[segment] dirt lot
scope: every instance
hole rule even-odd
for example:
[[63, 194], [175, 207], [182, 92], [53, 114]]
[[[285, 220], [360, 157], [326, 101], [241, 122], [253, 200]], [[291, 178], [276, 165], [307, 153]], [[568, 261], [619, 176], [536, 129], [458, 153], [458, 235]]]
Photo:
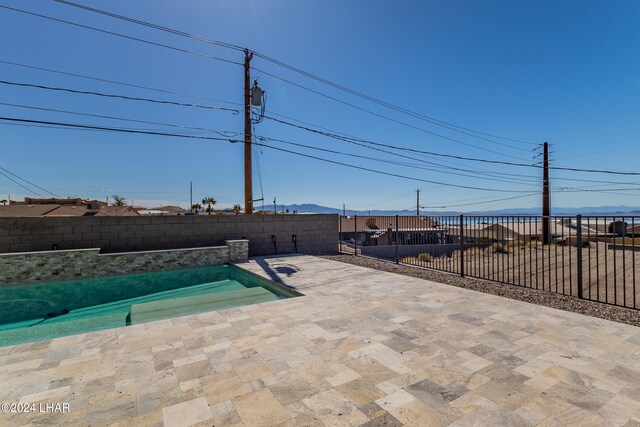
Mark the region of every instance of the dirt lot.
[[[464, 271], [466, 276], [474, 277], [536, 289], [551, 291], [565, 295], [578, 296], [578, 248], [554, 244], [544, 245], [535, 242], [530, 244], [495, 245], [487, 249], [471, 248], [464, 251]], [[640, 308], [640, 251], [634, 251], [632, 245], [622, 249], [617, 245], [615, 249], [602, 242], [592, 242], [582, 249], [582, 298], [633, 308]], [[455, 251], [452, 256], [432, 257], [427, 255], [415, 257], [404, 257], [401, 262], [459, 274], [461, 265], [461, 251]]]

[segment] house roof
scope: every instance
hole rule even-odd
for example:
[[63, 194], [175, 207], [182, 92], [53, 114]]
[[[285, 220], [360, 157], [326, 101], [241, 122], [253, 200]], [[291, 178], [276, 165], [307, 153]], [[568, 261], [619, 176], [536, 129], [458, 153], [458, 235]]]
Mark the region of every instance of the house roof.
[[89, 209], [85, 206], [64, 205], [54, 204], [20, 205], [12, 205], [0, 206], [0, 217], [42, 217], [89, 216], [139, 216], [138, 212], [130, 206], [119, 207], [111, 206], [103, 206], [98, 210]]
[[[361, 216], [355, 217], [340, 217], [340, 230], [343, 232], [361, 232], [366, 231], [370, 232], [374, 230], [386, 230], [390, 227], [396, 230], [396, 216], [377, 217]], [[406, 216], [398, 216], [398, 229], [412, 229], [416, 231], [424, 229], [431, 229], [434, 225], [433, 219], [428, 217]]]
[[167, 206], [161, 206], [148, 209], [150, 211], [159, 211], [173, 213], [181, 213], [187, 210], [179, 206], [175, 206], [169, 205]]
[[44, 204], [32, 205], [12, 204], [7, 205], [0, 205], [0, 217], [35, 217], [42, 216], [60, 206], [61, 205], [50, 205]]

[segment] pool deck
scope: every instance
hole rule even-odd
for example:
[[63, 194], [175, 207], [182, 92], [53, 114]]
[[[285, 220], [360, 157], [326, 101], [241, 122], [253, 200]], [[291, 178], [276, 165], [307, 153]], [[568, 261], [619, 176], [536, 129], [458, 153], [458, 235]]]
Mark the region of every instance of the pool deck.
[[0, 403], [70, 403], [71, 413], [0, 413], [0, 425], [74, 425], [331, 426], [364, 425], [471, 426], [640, 426], [640, 328], [431, 282], [308, 256], [254, 258], [239, 266], [297, 289], [306, 296], [10, 347], [0, 347]]

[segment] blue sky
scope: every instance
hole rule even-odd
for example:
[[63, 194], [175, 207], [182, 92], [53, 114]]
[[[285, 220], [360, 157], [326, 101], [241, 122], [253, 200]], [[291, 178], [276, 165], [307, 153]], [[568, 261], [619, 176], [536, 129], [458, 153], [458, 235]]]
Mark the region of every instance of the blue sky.
[[[640, 3], [633, 1], [600, 2], [590, 1], [439, 1], [391, 2], [349, 1], [137, 1], [82, 1], [88, 5], [249, 48], [374, 97], [459, 126], [528, 143], [489, 138], [505, 145], [474, 138], [370, 103], [255, 57], [252, 66], [423, 130], [416, 130], [327, 99], [255, 71], [251, 74], [267, 92], [267, 113], [281, 114], [364, 139], [421, 150], [493, 160], [534, 163], [533, 143], [550, 142], [554, 166], [638, 172], [640, 129]], [[89, 131], [60, 130], [2, 124], [0, 166], [58, 195], [102, 198], [117, 193], [138, 205], [188, 204], [189, 180], [193, 181], [195, 200], [214, 195], [222, 208], [243, 202], [242, 144]], [[311, 203], [356, 209], [399, 209], [415, 207], [415, 188], [421, 188], [422, 206], [467, 210], [540, 206], [540, 170], [425, 156], [419, 158], [441, 164], [434, 171], [325, 153], [268, 142], [278, 147], [373, 169], [456, 185], [478, 187], [499, 191], [481, 191], [407, 180], [348, 168], [263, 148], [259, 153], [260, 173], [255, 169], [254, 195], [269, 205], [275, 195], [279, 204]], [[123, 39], [0, 9], [0, 27], [7, 43], [2, 43], [0, 60], [47, 68], [242, 103], [242, 67]], [[93, 97], [0, 85], [2, 102], [238, 132], [243, 130], [242, 114]], [[640, 205], [640, 177], [552, 171], [552, 206]], [[242, 53], [156, 31], [45, 0], [28, 2], [2, 0], [2, 4], [241, 62]], [[196, 100], [1, 64], [1, 80], [187, 102]], [[319, 136], [267, 120], [255, 126], [258, 135], [423, 167], [428, 165]], [[176, 132], [172, 128], [25, 109], [0, 105], [1, 116]], [[0, 198], [29, 195], [25, 190], [0, 175]], [[468, 176], [450, 175], [454, 167], [469, 171]], [[576, 182], [565, 179], [601, 180], [621, 183]], [[212, 101], [198, 100], [201, 104], [230, 106]], [[423, 131], [458, 140], [454, 142]]]

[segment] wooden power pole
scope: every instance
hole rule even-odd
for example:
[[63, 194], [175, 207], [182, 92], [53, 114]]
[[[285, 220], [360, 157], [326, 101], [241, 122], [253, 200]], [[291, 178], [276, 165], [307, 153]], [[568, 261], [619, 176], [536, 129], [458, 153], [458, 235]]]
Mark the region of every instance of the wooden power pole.
[[245, 49], [244, 72], [244, 114], [245, 118], [244, 135], [244, 182], [245, 204], [245, 214], [253, 214], [253, 200], [252, 177], [252, 143], [251, 122], [250, 67], [250, 62], [254, 54]]
[[420, 188], [416, 189], [416, 215], [419, 216], [420, 216], [420, 204], [419, 200]]
[[548, 145], [548, 143], [544, 141], [543, 156], [543, 189], [542, 212], [542, 232], [543, 244], [550, 244], [550, 200], [549, 177]]

